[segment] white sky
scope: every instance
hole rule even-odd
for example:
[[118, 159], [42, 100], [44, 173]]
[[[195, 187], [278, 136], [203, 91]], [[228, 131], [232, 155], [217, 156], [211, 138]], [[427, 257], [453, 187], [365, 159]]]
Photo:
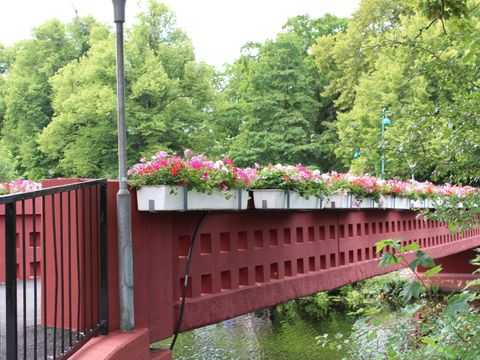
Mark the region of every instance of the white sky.
[[[256, 41], [263, 42], [267, 39], [275, 37], [289, 17], [306, 14], [313, 18], [320, 17], [328, 12], [337, 16], [349, 16], [357, 7], [361, 0], [163, 0], [176, 13], [179, 26], [184, 29], [192, 40], [196, 50], [197, 58], [215, 66], [233, 62], [240, 54], [240, 48], [248, 41]], [[96, 19], [113, 25], [113, 8], [111, 0], [0, 0], [0, 44], [9, 45], [29, 37], [32, 28], [51, 18], [57, 18], [64, 22], [68, 22], [75, 16], [74, 7], [78, 10], [79, 15], [93, 15]], [[133, 19], [139, 8], [136, 0], [127, 0], [126, 6], [127, 18], [126, 26], [132, 23]]]

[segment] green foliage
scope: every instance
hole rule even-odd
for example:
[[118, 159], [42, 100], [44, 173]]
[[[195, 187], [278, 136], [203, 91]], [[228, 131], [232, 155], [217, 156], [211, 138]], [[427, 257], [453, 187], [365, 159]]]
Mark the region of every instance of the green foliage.
[[457, 197], [455, 196], [443, 198], [433, 211], [423, 212], [424, 217], [427, 219], [440, 222], [447, 223], [452, 234], [458, 233], [457, 231], [462, 232], [469, 229], [478, 224], [478, 220], [480, 217], [480, 193], [472, 193], [464, 197]]
[[[7, 62], [5, 88], [5, 113], [2, 128], [2, 134], [5, 144], [14, 157], [16, 161], [20, 175], [35, 179], [46, 176], [49, 172], [51, 164], [39, 150], [37, 144], [37, 135], [50, 121], [54, 112], [51, 102], [52, 90], [48, 79], [53, 75], [63, 66], [74, 59], [78, 59], [82, 54], [75, 46], [80, 40], [76, 38], [77, 34], [69, 31], [65, 25], [56, 20], [51, 20], [33, 30], [33, 39], [23, 41], [16, 45], [14, 58], [10, 57]], [[82, 19], [76, 19], [77, 24], [83, 23]], [[90, 19], [85, 22], [90, 24], [94, 21]], [[74, 29], [73, 23], [68, 29]]]
[[[440, 356], [447, 359], [476, 359], [480, 353], [480, 349], [474, 340], [480, 324], [480, 317], [477, 309], [471, 307], [470, 303], [478, 298], [476, 294], [468, 291], [447, 296], [447, 305], [438, 305], [431, 307], [432, 301], [431, 295], [423, 308], [416, 308], [413, 318], [409, 315], [402, 327], [405, 337], [399, 341], [397, 327], [389, 335], [383, 338], [384, 347], [378, 351], [388, 358], [403, 359], [417, 358], [436, 359]], [[416, 270], [419, 266], [425, 269], [424, 276], [432, 276], [439, 273], [442, 269], [442, 265], [436, 265], [434, 260], [416, 246], [410, 246], [400, 247], [400, 241], [388, 239], [377, 243], [377, 252], [381, 251], [388, 246], [394, 249], [398, 253], [384, 252], [379, 266], [387, 266], [401, 262], [412, 270], [419, 281], [413, 281], [404, 285], [400, 294], [406, 304], [412, 299], [419, 299], [422, 292], [423, 284]], [[350, 343], [358, 350], [360, 336], [352, 335]], [[409, 263], [406, 259], [406, 252], [415, 251], [415, 255]], [[370, 315], [363, 319], [363, 325], [373, 320], [375, 315]], [[474, 258], [473, 263], [479, 263]], [[379, 322], [385, 324], [384, 319]]]
[[[408, 163], [413, 164], [416, 177], [422, 179], [447, 180], [465, 183], [475, 183], [480, 177], [476, 160], [479, 155], [478, 143], [480, 139], [478, 117], [474, 109], [479, 106], [479, 56], [480, 52], [478, 32], [479, 7], [477, 1], [425, 1], [363, 0], [350, 22], [346, 32], [319, 38], [313, 50], [319, 69], [323, 71], [335, 71], [335, 76], [330, 79], [323, 94], [339, 96], [335, 102], [339, 109], [337, 126], [340, 143], [335, 152], [353, 171], [380, 174], [380, 149], [384, 148], [388, 175], [406, 177], [412, 172]], [[381, 144], [380, 124], [383, 107], [389, 108], [388, 117], [393, 121], [385, 133], [385, 142]], [[362, 155], [354, 160], [352, 155], [359, 150]]]
[[414, 272], [418, 265], [424, 268], [432, 268], [436, 266], [434, 260], [430, 257], [424, 252], [420, 250], [418, 250], [415, 255], [416, 255], [415, 259], [410, 262], [409, 266]]
[[335, 290], [327, 292], [321, 292], [314, 295], [305, 297], [275, 306], [275, 313], [282, 319], [312, 318], [317, 319], [328, 319], [332, 313], [347, 313], [355, 317], [378, 314], [386, 310], [390, 311], [399, 309], [406, 305], [401, 293], [409, 281], [395, 273], [375, 277], [352, 285], [347, 285]]
[[[248, 43], [243, 49], [241, 58], [228, 68], [223, 77], [229, 81], [224, 91], [224, 99], [229, 103], [221, 107], [221, 113], [213, 117], [227, 122], [228, 153], [239, 165], [249, 165], [254, 162], [265, 163], [292, 163], [315, 164], [325, 170], [339, 166], [330, 149], [336, 141], [336, 135], [329, 121], [334, 120], [333, 98], [320, 96], [328, 74], [319, 74], [309, 50], [316, 36], [344, 31], [347, 21], [328, 15], [315, 21], [304, 15], [290, 19], [284, 27], [285, 32], [278, 34], [275, 40], [270, 40], [263, 44]], [[230, 116], [237, 116], [236, 123]], [[328, 139], [329, 144], [322, 140]]]
[[416, 299], [420, 297], [421, 285], [418, 281], [413, 281], [407, 284], [406, 283], [400, 294], [405, 302], [407, 302], [414, 298]]
[[458, 294], [453, 294], [448, 300], [448, 305], [445, 307], [444, 312], [447, 315], [456, 315], [462, 312], [467, 312], [470, 310], [469, 303], [473, 301], [476, 297], [476, 294], [466, 291], [464, 291]]
[[[134, 26], [126, 30], [126, 87], [129, 163], [160, 148], [177, 152], [187, 147], [214, 157], [228, 154], [242, 166], [256, 161], [264, 164], [282, 162], [315, 165], [324, 171], [352, 169], [356, 172], [379, 173], [381, 148], [385, 153], [388, 177], [409, 177], [413, 170], [417, 178], [476, 184], [479, 180], [480, 133], [478, 120], [480, 64], [479, 1], [364, 0], [350, 20], [327, 15], [315, 20], [305, 15], [289, 18], [280, 34], [262, 44], [248, 42], [242, 49], [242, 55], [222, 73], [215, 73], [212, 67], [195, 61], [194, 49], [188, 36], [176, 25], [175, 16], [165, 5], [149, 0]], [[116, 176], [115, 55], [112, 30], [89, 17], [75, 19], [67, 25], [53, 19], [34, 30], [32, 38], [7, 48], [0, 45], [0, 133], [20, 175], [35, 178], [50, 176]], [[385, 141], [380, 145], [381, 110], [386, 107], [392, 123], [385, 132]]]
[[[147, 9], [138, 16], [139, 21], [130, 31], [126, 43], [126, 68], [127, 140], [130, 165], [145, 154], [151, 154], [159, 148], [180, 152], [185, 147], [196, 148], [198, 128], [204, 122], [207, 115], [205, 111], [213, 96], [211, 81], [212, 71], [208, 65], [195, 63], [192, 44], [186, 35], [176, 25], [174, 16], [165, 5], [151, 0]], [[88, 55], [63, 67], [50, 81], [53, 92], [53, 106], [56, 111], [51, 123], [45, 128], [39, 138], [40, 149], [54, 166], [51, 172], [63, 176], [102, 177], [115, 177], [117, 170], [117, 146], [115, 70], [115, 42], [113, 34], [103, 26], [97, 26], [90, 32]]]
[[0, 139], [0, 182], [7, 182], [13, 180], [16, 176], [15, 170], [14, 161], [11, 155], [6, 147]]

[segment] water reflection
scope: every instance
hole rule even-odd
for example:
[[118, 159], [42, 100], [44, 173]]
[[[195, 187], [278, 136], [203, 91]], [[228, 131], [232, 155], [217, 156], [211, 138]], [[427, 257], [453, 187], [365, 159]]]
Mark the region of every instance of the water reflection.
[[[261, 359], [284, 360], [320, 360], [324, 359], [333, 360], [342, 358], [342, 353], [322, 347], [316, 344], [314, 337], [326, 333], [334, 335], [340, 332], [348, 336], [353, 320], [343, 316], [332, 314], [331, 318], [318, 321], [312, 321], [300, 319], [290, 320], [270, 320], [267, 311], [245, 315], [216, 324], [180, 334], [174, 349], [174, 359], [217, 360], [252, 360]], [[168, 347], [170, 341], [164, 341], [154, 346]]]

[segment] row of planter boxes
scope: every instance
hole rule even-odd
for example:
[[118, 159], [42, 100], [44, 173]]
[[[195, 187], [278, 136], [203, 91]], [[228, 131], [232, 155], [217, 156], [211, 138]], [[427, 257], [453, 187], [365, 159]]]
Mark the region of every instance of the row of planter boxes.
[[[148, 211], [153, 212], [158, 211], [207, 210], [245, 210], [248, 206], [249, 192], [244, 190], [231, 190], [225, 193], [215, 189], [211, 194], [199, 192], [195, 190], [189, 190], [185, 187], [177, 186], [142, 186], [137, 192], [137, 203], [139, 211]], [[253, 190], [254, 208], [259, 209], [320, 209], [324, 208], [349, 209], [381, 208], [388, 209], [430, 208], [434, 206], [433, 201], [429, 200], [414, 201], [406, 198], [387, 196], [380, 203], [368, 198], [357, 198], [352, 195], [333, 195], [325, 199], [314, 197], [304, 198], [294, 191], [273, 190]]]

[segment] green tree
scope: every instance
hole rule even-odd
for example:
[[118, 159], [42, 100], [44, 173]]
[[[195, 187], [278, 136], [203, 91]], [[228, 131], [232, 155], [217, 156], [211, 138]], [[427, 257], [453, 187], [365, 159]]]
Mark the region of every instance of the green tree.
[[[337, 127], [340, 141], [336, 151], [346, 165], [359, 172], [379, 173], [380, 141], [380, 124], [382, 108], [387, 107], [393, 124], [387, 129], [385, 147], [388, 176], [406, 177], [410, 174], [409, 163], [416, 163], [415, 175], [421, 179], [445, 180], [466, 183], [475, 183], [480, 176], [476, 160], [479, 154], [478, 143], [480, 137], [478, 118], [473, 109], [478, 105], [479, 74], [478, 57], [479, 49], [477, 0], [466, 2], [468, 10], [457, 8], [446, 1], [444, 11], [432, 13], [424, 2], [384, 0], [365, 0], [353, 16], [346, 33], [320, 38], [313, 51], [320, 69], [330, 69], [336, 71], [337, 76], [331, 79], [323, 95], [337, 94], [338, 118]], [[353, 153], [360, 150], [362, 157], [353, 160]]]
[[[49, 172], [50, 165], [47, 159], [39, 150], [37, 144], [38, 133], [49, 123], [54, 113], [51, 102], [51, 88], [49, 82], [49, 78], [68, 62], [81, 56], [83, 51], [76, 47], [82, 40], [76, 37], [77, 33], [69, 32], [80, 26], [87, 26], [94, 21], [90, 17], [85, 20], [76, 19], [74, 23], [67, 27], [57, 20], [51, 20], [33, 30], [33, 39], [20, 42], [15, 47], [15, 58], [8, 68], [5, 87], [5, 114], [2, 129], [2, 135], [9, 150], [15, 158], [20, 175], [35, 179], [46, 176]], [[85, 44], [81, 48], [89, 46]]]
[[6, 147], [0, 139], [0, 182], [6, 182], [14, 179], [16, 175], [15, 170], [14, 161], [11, 155]]
[[[243, 54], [227, 72], [228, 85], [224, 93], [226, 98], [231, 104], [223, 108], [223, 119], [233, 125], [232, 116], [241, 116], [241, 120], [237, 122], [237, 127], [229, 126], [230, 149], [229, 154], [241, 164], [250, 164], [255, 161], [266, 163], [275, 162], [314, 164], [325, 169], [336, 167], [334, 157], [330, 147], [336, 137], [329, 122], [333, 120], [333, 97], [324, 97], [320, 95], [329, 73], [319, 74], [310, 52], [311, 46], [316, 36], [344, 31], [346, 27], [346, 20], [327, 15], [323, 18], [311, 19], [307, 16], [300, 16], [289, 19], [284, 28], [284, 32], [279, 34], [275, 40], [270, 40], [263, 44], [248, 43], [243, 49]], [[324, 144], [324, 139], [328, 139], [329, 144]]]
[[[211, 82], [212, 70], [207, 64], [195, 62], [193, 48], [190, 40], [176, 25], [174, 16], [165, 5], [150, 1], [146, 10], [139, 15], [137, 24], [129, 30], [126, 42], [126, 73], [127, 139], [130, 164], [136, 162], [140, 156], [148, 155], [161, 149], [179, 152], [186, 147], [196, 148], [196, 134], [207, 116], [210, 102], [214, 96]], [[40, 136], [39, 142], [42, 151], [55, 166], [55, 173], [65, 176], [100, 176], [115, 177], [117, 166], [115, 86], [115, 57], [114, 36], [103, 27], [96, 27], [89, 38], [91, 48], [86, 56], [65, 66], [51, 80], [55, 116]]]

